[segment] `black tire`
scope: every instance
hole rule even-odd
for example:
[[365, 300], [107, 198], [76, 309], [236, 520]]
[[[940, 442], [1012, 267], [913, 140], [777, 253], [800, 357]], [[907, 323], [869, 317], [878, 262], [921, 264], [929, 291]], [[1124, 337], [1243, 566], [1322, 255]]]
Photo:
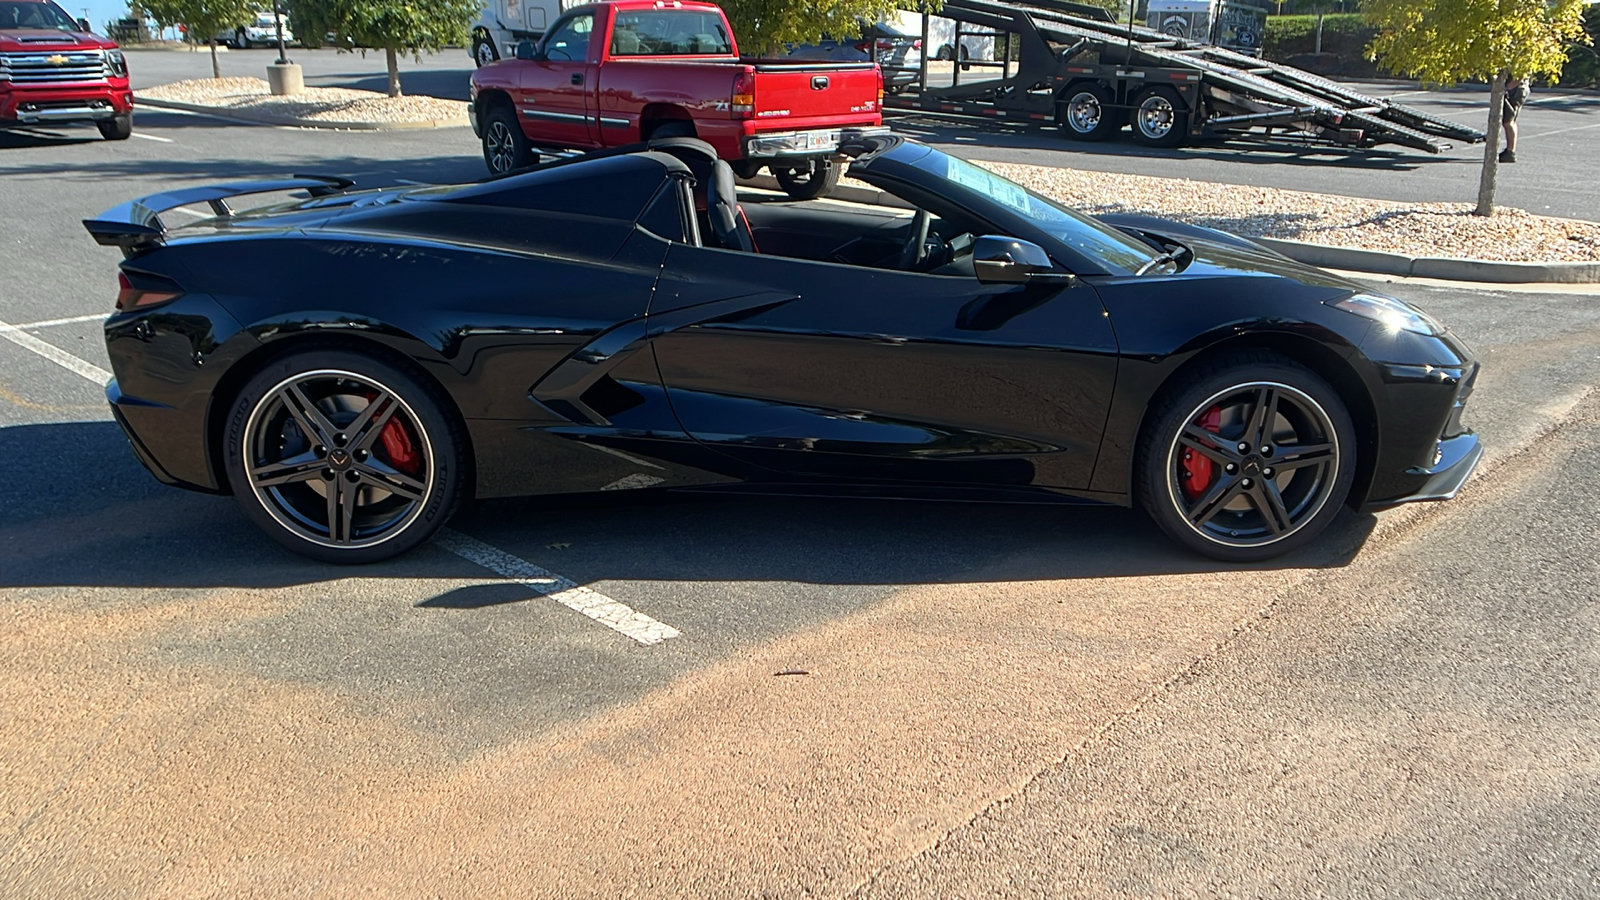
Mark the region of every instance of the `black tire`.
[[133, 134], [133, 115], [131, 111], [108, 120], [100, 120], [96, 122], [97, 127], [103, 138], [108, 141], [117, 141], [126, 140]]
[[938, 61], [951, 61], [953, 58], [953, 51], [951, 45], [945, 44], [940, 46], [934, 58]]
[[522, 130], [513, 110], [507, 103], [498, 103], [491, 106], [482, 126], [482, 144], [485, 162], [491, 175], [501, 175], [533, 164], [536, 160], [532, 147]]
[[1117, 132], [1127, 120], [1125, 111], [1113, 106], [1114, 101], [1110, 91], [1102, 85], [1090, 81], [1071, 86], [1060, 95], [1057, 106], [1057, 122], [1063, 133], [1070, 139], [1081, 141], [1103, 141]]
[[501, 58], [496, 46], [486, 33], [479, 32], [474, 34], [472, 52], [476, 67], [481, 67], [490, 63], [497, 61]]
[[682, 120], [668, 120], [655, 125], [651, 130], [646, 139], [686, 137], [693, 138], [697, 136], [694, 125], [690, 122]]
[[[1318, 375], [1280, 355], [1262, 351], [1219, 357], [1190, 372], [1153, 403], [1140, 437], [1135, 464], [1135, 493], [1142, 507], [1173, 540], [1197, 553], [1229, 562], [1253, 562], [1291, 552], [1313, 541], [1339, 513], [1348, 495], [1357, 463], [1356, 435], [1349, 413], [1337, 393]], [[1260, 409], [1272, 413], [1263, 441]]]
[[1176, 90], [1163, 84], [1145, 88], [1134, 97], [1129, 115], [1129, 124], [1135, 141], [1146, 146], [1161, 148], [1169, 148], [1183, 146], [1188, 141], [1189, 111]]
[[963, 71], [969, 71], [971, 67], [969, 60], [969, 50], [963, 45], [958, 48], [959, 67]]
[[341, 564], [372, 563], [404, 553], [430, 538], [451, 516], [466, 490], [465, 464], [469, 456], [463, 431], [446, 397], [416, 376], [382, 360], [351, 350], [306, 350], [272, 360], [249, 380], [229, 409], [223, 440], [225, 464], [232, 491], [246, 516], [284, 546], [310, 558]]
[[796, 166], [785, 166], [773, 165], [769, 167], [780, 186], [789, 197], [798, 200], [812, 200], [826, 196], [836, 187], [842, 175], [842, 166], [831, 159], [823, 158], [808, 161]]

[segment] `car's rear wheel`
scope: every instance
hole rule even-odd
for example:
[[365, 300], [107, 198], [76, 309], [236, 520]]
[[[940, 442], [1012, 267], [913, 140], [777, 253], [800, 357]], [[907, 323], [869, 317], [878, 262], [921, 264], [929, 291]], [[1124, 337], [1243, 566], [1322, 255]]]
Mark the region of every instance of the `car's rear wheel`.
[[1168, 391], [1152, 408], [1140, 442], [1136, 464], [1136, 492], [1143, 507], [1172, 539], [1202, 554], [1227, 561], [1255, 561], [1287, 553], [1312, 541], [1336, 517], [1350, 490], [1357, 456], [1353, 423], [1339, 395], [1318, 375], [1277, 354], [1258, 353], [1221, 358], [1193, 373], [1177, 389]]
[[245, 514], [279, 543], [308, 557], [335, 563], [370, 563], [401, 554], [426, 540], [446, 522], [465, 490], [464, 461], [467, 454], [461, 428], [447, 410], [447, 401], [412, 375], [384, 361], [355, 352], [317, 350], [294, 353], [271, 362], [249, 380], [230, 409], [224, 437], [225, 462], [231, 487]]
[[523, 133], [512, 109], [507, 104], [499, 104], [491, 108], [482, 126], [482, 142], [485, 161], [490, 174], [499, 175], [533, 164], [535, 158], [530, 143]]
[[104, 140], [113, 141], [127, 140], [133, 133], [133, 116], [131, 111], [125, 114], [117, 116], [109, 120], [100, 120], [95, 123]]
[[1100, 141], [1110, 137], [1120, 129], [1125, 120], [1125, 115], [1121, 108], [1114, 108], [1112, 94], [1104, 86], [1093, 83], [1084, 83], [1072, 87], [1062, 93], [1058, 106], [1058, 122], [1061, 129], [1068, 138], [1081, 141]]
[[780, 187], [792, 198], [798, 200], [811, 200], [826, 196], [837, 184], [842, 174], [842, 167], [831, 159], [821, 158], [807, 161], [795, 166], [770, 166], [771, 170]]

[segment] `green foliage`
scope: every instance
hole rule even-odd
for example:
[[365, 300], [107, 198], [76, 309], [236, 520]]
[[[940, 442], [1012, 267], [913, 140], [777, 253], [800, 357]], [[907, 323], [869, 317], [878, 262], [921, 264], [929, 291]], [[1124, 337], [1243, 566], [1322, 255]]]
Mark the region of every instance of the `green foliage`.
[[[1269, 59], [1282, 59], [1289, 56], [1314, 52], [1317, 16], [1313, 15], [1268, 16], [1262, 53]], [[1361, 55], [1378, 32], [1361, 14], [1328, 14], [1323, 19], [1323, 52], [1344, 55]]]
[[412, 54], [460, 45], [468, 41], [468, 27], [482, 6], [477, 0], [287, 0], [290, 28], [307, 46], [320, 46], [324, 34], [335, 33], [339, 48], [370, 47]]
[[184, 23], [193, 39], [204, 42], [220, 31], [228, 30], [255, 19], [258, 0], [141, 0], [141, 7], [164, 28]]
[[1568, 46], [1566, 63], [1561, 82], [1564, 86], [1587, 88], [1600, 88], [1600, 55], [1595, 51], [1600, 45], [1600, 4], [1590, 4], [1584, 12], [1584, 29], [1589, 39], [1588, 46], [1576, 41]]
[[[718, 0], [733, 28], [741, 53], [746, 55], [773, 56], [787, 43], [814, 43], [824, 35], [852, 35], [860, 33], [860, 22], [873, 22], [893, 14], [902, 4], [902, 0]], [[940, 4], [935, 0], [930, 6], [935, 9]], [[1119, 4], [1121, 0], [1102, 0]]]
[[325, 34], [335, 34], [338, 49], [375, 48], [385, 50], [388, 71], [388, 93], [391, 98], [402, 95], [396, 55], [404, 53], [420, 59], [420, 53], [463, 44], [468, 40], [468, 27], [481, 8], [480, 0], [287, 0], [290, 28], [302, 43], [313, 48], [321, 45]]
[[252, 20], [256, 14], [256, 0], [141, 0], [141, 7], [164, 28], [182, 23], [186, 26], [188, 41], [211, 44], [211, 59], [214, 78], [221, 78], [220, 67], [217, 60], [214, 36], [220, 31], [231, 29]]
[[1587, 40], [1582, 28], [1582, 0], [1367, 0], [1362, 7], [1379, 32], [1367, 52], [1386, 69], [1436, 84], [1451, 84], [1470, 79], [1488, 79], [1503, 71], [1526, 77], [1559, 78], [1567, 57], [1568, 43]]

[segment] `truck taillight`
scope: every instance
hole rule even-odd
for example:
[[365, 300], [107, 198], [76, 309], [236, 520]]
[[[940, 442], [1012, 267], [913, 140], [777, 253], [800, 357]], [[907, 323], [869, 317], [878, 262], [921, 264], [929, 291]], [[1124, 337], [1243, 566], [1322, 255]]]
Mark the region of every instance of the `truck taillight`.
[[[153, 284], [137, 287], [125, 272], [118, 272], [119, 289], [116, 304], [117, 311], [127, 311], [142, 307], [146, 307], [167, 302], [181, 296], [181, 291], [176, 290], [166, 291], [149, 289]], [[146, 276], [141, 276], [141, 284], [157, 280]], [[177, 288], [177, 284], [169, 282], [160, 286]]]
[[881, 109], [884, 96], [884, 89], [882, 69], [875, 67], [876, 78], [877, 82], [877, 98], [878, 108]]
[[755, 93], [756, 85], [754, 69], [748, 67], [736, 74], [733, 84], [730, 105], [731, 117], [735, 119], [746, 119], [753, 118], [755, 114]]

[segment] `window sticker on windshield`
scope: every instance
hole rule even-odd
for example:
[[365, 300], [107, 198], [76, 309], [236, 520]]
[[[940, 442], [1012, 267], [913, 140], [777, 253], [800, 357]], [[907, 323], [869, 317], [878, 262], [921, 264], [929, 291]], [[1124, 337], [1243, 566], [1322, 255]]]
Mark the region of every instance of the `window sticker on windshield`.
[[947, 157], [947, 179], [989, 196], [993, 199], [1026, 215], [1030, 213], [1030, 198], [1021, 187], [956, 157]]

